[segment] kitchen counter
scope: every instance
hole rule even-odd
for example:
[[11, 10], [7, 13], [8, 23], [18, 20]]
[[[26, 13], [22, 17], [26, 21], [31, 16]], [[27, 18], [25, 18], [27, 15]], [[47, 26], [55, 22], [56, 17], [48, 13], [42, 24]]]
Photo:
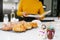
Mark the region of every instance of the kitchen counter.
[[[18, 33], [11, 31], [4, 31], [0, 30], [0, 40], [39, 40], [39, 27], [31, 30], [25, 31], [27, 32]], [[59, 25], [60, 27], [60, 23], [58, 22], [49, 22], [52, 23], [55, 28], [56, 34], [55, 32], [55, 36], [53, 40], [60, 40], [60, 30], [59, 32], [60, 29]], [[42, 22], [42, 24], [46, 24], [47, 26], [47, 22]], [[2, 27], [2, 22], [0, 22], [0, 27]]]

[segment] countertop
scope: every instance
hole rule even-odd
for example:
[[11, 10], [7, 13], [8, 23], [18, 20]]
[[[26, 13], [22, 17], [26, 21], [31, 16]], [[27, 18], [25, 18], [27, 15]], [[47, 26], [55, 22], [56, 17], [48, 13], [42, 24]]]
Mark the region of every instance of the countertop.
[[[35, 28], [31, 30], [25, 31], [27, 32], [18, 33], [11, 31], [4, 31], [0, 30], [0, 40], [39, 40], [39, 27], [37, 28]], [[59, 32], [60, 28], [59, 25], [60, 27], [60, 22], [50, 22], [48, 23], [52, 23], [55, 28], [55, 36], [53, 40], [60, 40], [60, 30]], [[42, 22], [42, 24], [46, 24], [47, 26], [47, 22]], [[2, 22], [0, 22], [0, 27], [2, 27]], [[46, 38], [46, 40], [47, 40], [47, 39]]]
[[[0, 40], [39, 40], [39, 28], [40, 27], [36, 28], [26, 31], [27, 32], [18, 33], [11, 31], [4, 31], [0, 30]], [[53, 23], [52, 24], [55, 28], [55, 36], [53, 40], [60, 40], [60, 30], [59, 32], [60, 28], [59, 25], [60, 27], [60, 21], [57, 21], [57, 18], [51, 18], [56, 20], [56, 22], [49, 22], [49, 23]], [[42, 24], [45, 24], [47, 26], [48, 25], [48, 22], [42, 22]], [[0, 29], [2, 26], [2, 22], [0, 22]], [[50, 20], [49, 18], [48, 20]], [[47, 39], [46, 38], [46, 40], [47, 40]]]

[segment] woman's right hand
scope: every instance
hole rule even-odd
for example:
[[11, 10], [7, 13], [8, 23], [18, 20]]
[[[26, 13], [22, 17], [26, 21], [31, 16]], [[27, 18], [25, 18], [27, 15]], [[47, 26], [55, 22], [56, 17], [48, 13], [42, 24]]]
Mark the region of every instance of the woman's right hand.
[[23, 14], [23, 17], [27, 17], [27, 13], [25, 12], [21, 13]]

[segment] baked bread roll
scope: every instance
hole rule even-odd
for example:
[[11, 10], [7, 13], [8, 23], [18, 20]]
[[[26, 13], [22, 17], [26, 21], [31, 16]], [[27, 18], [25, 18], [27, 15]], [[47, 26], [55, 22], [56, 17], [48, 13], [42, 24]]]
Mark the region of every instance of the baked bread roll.
[[13, 29], [12, 28], [10, 24], [3, 24], [3, 27], [1, 29], [5, 31], [9, 31]]
[[30, 22], [26, 22], [24, 25], [26, 29], [31, 29], [32, 27], [31, 23]]
[[10, 27], [15, 27], [13, 26], [17, 24], [16, 23], [10, 22]]
[[16, 25], [11, 29], [16, 32], [21, 32], [26, 31], [26, 29], [23, 25], [19, 24]]
[[31, 22], [32, 27], [34, 28], [38, 27], [37, 23], [35, 22]]
[[23, 25], [27, 22], [23, 21], [25, 20], [18, 22]]
[[30, 23], [31, 22], [20, 21], [20, 24], [25, 25], [23, 26], [27, 29], [31, 29], [32, 27]]
[[13, 29], [10, 27], [3, 27], [2, 30], [7, 31], [9, 31]]

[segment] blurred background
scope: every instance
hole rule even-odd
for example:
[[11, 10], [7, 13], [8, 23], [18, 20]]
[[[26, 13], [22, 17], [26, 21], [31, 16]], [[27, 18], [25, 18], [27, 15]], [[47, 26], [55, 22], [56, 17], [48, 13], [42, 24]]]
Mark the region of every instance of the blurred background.
[[[47, 15], [48, 17], [51, 16], [49, 17], [54, 16], [54, 17], [58, 16], [59, 10], [59, 3], [60, 1], [58, 0], [40, 0], [43, 4], [45, 11], [52, 10], [52, 13], [51, 13]], [[3, 13], [11, 13], [12, 6], [13, 8], [14, 6], [15, 12], [17, 9], [18, 2], [21, 0], [3, 0]]]
[[[49, 14], [45, 16], [47, 17], [56, 17], [60, 16], [60, 11], [59, 13], [60, 9], [59, 6], [60, 8], [60, 1], [58, 0], [38, 0], [42, 2], [43, 6], [43, 9], [44, 7], [45, 11], [51, 10], [53, 11]], [[14, 7], [15, 14], [17, 10], [17, 6], [20, 0], [1, 0], [0, 3], [1, 1], [3, 5], [3, 6], [2, 10], [3, 8], [3, 13], [0, 12], [0, 14], [4, 14], [2, 16], [6, 13], [8, 14], [12, 13], [11, 12], [12, 7]], [[2, 19], [4, 17], [0, 18]]]
[[[3, 0], [3, 13], [10, 13], [12, 8], [13, 6], [15, 10], [17, 10], [17, 6], [20, 0]], [[42, 2], [43, 6], [46, 11], [51, 10], [51, 0], [39, 0]], [[47, 5], [47, 3], [48, 3], [48, 4]]]

